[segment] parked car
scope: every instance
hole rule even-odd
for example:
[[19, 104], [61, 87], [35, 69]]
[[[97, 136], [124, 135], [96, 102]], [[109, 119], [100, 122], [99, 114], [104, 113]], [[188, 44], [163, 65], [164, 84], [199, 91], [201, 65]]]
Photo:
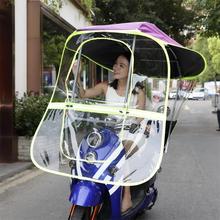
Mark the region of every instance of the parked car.
[[193, 99], [193, 92], [192, 91], [190, 92], [189, 93], [187, 97], [190, 101], [191, 100]]
[[187, 96], [188, 92], [183, 90], [178, 90], [178, 93], [176, 89], [172, 89], [169, 93], [169, 94], [168, 98], [171, 99], [176, 99], [176, 95], [178, 100], [179, 99], [183, 98]]
[[177, 99], [175, 98], [179, 99], [180, 97], [180, 91], [178, 91], [174, 89], [170, 91], [169, 94], [168, 98], [171, 99]]
[[208, 94], [208, 90], [205, 88], [196, 88], [189, 94], [188, 99], [198, 100], [201, 99], [199, 100], [204, 100], [208, 99], [209, 95]]
[[177, 93], [177, 90], [171, 90], [169, 93], [169, 94], [168, 98], [171, 99], [176, 99], [176, 95], [178, 100], [179, 96]]

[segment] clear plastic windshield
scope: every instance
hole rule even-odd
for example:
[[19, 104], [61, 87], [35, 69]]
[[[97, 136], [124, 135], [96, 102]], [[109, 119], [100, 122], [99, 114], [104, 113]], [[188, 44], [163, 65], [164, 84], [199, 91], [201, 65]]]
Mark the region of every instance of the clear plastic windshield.
[[[162, 137], [164, 125], [163, 120], [159, 120], [147, 118], [117, 116], [109, 114], [92, 113], [75, 111], [71, 109], [66, 110], [50, 109], [43, 122], [34, 141], [33, 156], [38, 165], [42, 168], [56, 173], [57, 172], [61, 175], [71, 175], [69, 176], [85, 179], [91, 179], [95, 181], [104, 181], [111, 182], [122, 185], [130, 184], [134, 184], [150, 178], [157, 170], [162, 158], [163, 144], [163, 139]], [[76, 165], [73, 169], [68, 165], [72, 162]]]
[[[167, 105], [169, 83], [168, 76], [168, 65], [164, 50], [160, 45], [147, 37], [130, 35], [126, 34], [122, 39], [100, 38], [86, 38], [74, 37], [68, 42], [64, 51], [60, 67], [60, 71], [56, 87], [65, 91], [66, 95], [63, 99], [58, 99], [55, 92], [33, 139], [31, 150], [32, 159], [36, 166], [46, 171], [60, 175], [69, 176], [75, 178], [90, 180], [103, 183], [109, 183], [119, 185], [135, 185], [150, 179], [158, 171], [163, 155], [167, 108], [163, 107]], [[125, 52], [131, 53], [127, 71], [126, 86], [122, 92], [112, 83], [115, 79], [113, 66], [118, 56]], [[81, 97], [86, 90], [96, 95], [88, 98]], [[97, 92], [94, 88], [101, 83], [107, 88]], [[75, 38], [75, 46], [70, 47], [70, 43], [74, 45]], [[152, 76], [155, 70], [155, 77]]]

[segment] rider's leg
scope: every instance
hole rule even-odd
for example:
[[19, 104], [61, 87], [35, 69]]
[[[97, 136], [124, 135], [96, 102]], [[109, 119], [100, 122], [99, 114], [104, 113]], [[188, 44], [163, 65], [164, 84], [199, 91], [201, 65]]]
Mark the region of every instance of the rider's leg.
[[121, 207], [121, 211], [124, 212], [128, 210], [128, 209], [132, 207], [132, 202], [131, 197], [130, 186], [125, 186], [124, 189], [123, 197]]
[[[131, 195], [130, 186], [125, 186], [124, 189], [122, 201], [121, 207], [121, 211], [124, 212], [128, 210], [128, 209], [132, 207], [132, 202]], [[126, 159], [127, 159], [131, 156], [136, 152], [137, 152], [138, 148], [137, 146], [133, 147], [133, 149], [131, 149], [134, 144], [134, 142], [132, 141], [124, 140], [123, 143], [124, 148], [125, 146], [126, 155]]]
[[127, 159], [132, 156], [132, 155], [138, 151], [138, 148], [134, 142], [130, 140], [125, 140], [122, 142], [126, 152], [126, 159]]

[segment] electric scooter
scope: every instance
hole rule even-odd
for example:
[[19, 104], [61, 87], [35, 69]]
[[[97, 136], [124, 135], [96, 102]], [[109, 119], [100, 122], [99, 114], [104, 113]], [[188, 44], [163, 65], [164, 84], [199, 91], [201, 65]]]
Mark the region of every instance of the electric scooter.
[[[205, 67], [205, 60], [199, 53], [184, 47], [163, 32], [153, 24], [146, 22], [133, 22], [121, 24], [90, 26], [75, 31], [67, 38], [62, 55], [56, 83], [50, 102], [33, 138], [31, 146], [31, 159], [38, 168], [51, 173], [71, 178], [70, 193], [69, 200], [71, 204], [71, 209], [69, 213], [69, 219], [83, 219], [87, 220], [102, 219], [120, 220], [125, 219], [133, 219], [140, 213], [153, 207], [157, 199], [158, 191], [155, 184], [161, 165], [164, 152], [167, 152], [170, 135], [176, 123], [185, 99], [168, 101], [168, 95], [172, 80], [176, 80], [177, 91], [181, 81], [191, 79], [201, 73]], [[84, 90], [106, 80], [111, 83], [111, 74], [115, 60], [119, 54], [130, 53], [130, 63], [125, 97], [123, 103], [107, 102], [102, 96], [92, 99], [81, 99], [78, 95], [78, 86], [71, 68], [76, 64], [76, 77], [80, 74]], [[132, 103], [132, 93], [141, 82], [146, 98], [146, 104], [145, 109], [136, 109]], [[133, 206], [125, 212], [121, 214], [121, 201], [126, 186], [130, 186]], [[58, 87], [67, 93], [66, 98], [57, 98], [55, 92]], [[152, 94], [158, 94], [157, 103], [153, 103]], [[130, 147], [128, 151], [124, 150], [127, 143]], [[83, 64], [82, 73], [79, 72]]]
[[[144, 211], [152, 208], [156, 201], [158, 192], [154, 184], [157, 174], [155, 174], [150, 180], [140, 185], [131, 187], [133, 207], [124, 213], [121, 213], [121, 202], [123, 194], [123, 188], [119, 185], [103, 184], [85, 180], [72, 179], [71, 188], [71, 192], [69, 200], [73, 204], [69, 214], [69, 220], [78, 219], [129, 219]], [[98, 121], [96, 117], [96, 122], [92, 131], [89, 132], [82, 140], [77, 153], [77, 157], [78, 159], [70, 161], [70, 165], [72, 174], [86, 176], [93, 179], [94, 175], [96, 179], [103, 180], [107, 179], [113, 181], [117, 176], [117, 172], [120, 170], [123, 163], [129, 155], [125, 151], [124, 147], [120, 145], [120, 141], [117, 132], [120, 130], [121, 124], [112, 122], [115, 120], [107, 117], [106, 120], [106, 126], [103, 128], [101, 127], [97, 129]], [[136, 136], [141, 136], [141, 138], [135, 147], [140, 147], [150, 136], [151, 129], [155, 129], [159, 133], [159, 125], [157, 121], [148, 121], [144, 127], [145, 120], [139, 127], [136, 124], [126, 125], [125, 130]], [[96, 160], [101, 160], [106, 161], [103, 163], [97, 163]], [[87, 158], [84, 163], [79, 160], [83, 158]]]

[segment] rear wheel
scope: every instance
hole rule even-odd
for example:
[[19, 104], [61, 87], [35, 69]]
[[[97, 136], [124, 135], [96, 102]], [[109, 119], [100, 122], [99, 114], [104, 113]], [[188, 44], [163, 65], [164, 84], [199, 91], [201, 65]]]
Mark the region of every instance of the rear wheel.
[[99, 207], [101, 206], [89, 207], [83, 207], [75, 205], [74, 204], [71, 208], [69, 215], [68, 220], [96, 220], [97, 218], [98, 213], [99, 211]]

